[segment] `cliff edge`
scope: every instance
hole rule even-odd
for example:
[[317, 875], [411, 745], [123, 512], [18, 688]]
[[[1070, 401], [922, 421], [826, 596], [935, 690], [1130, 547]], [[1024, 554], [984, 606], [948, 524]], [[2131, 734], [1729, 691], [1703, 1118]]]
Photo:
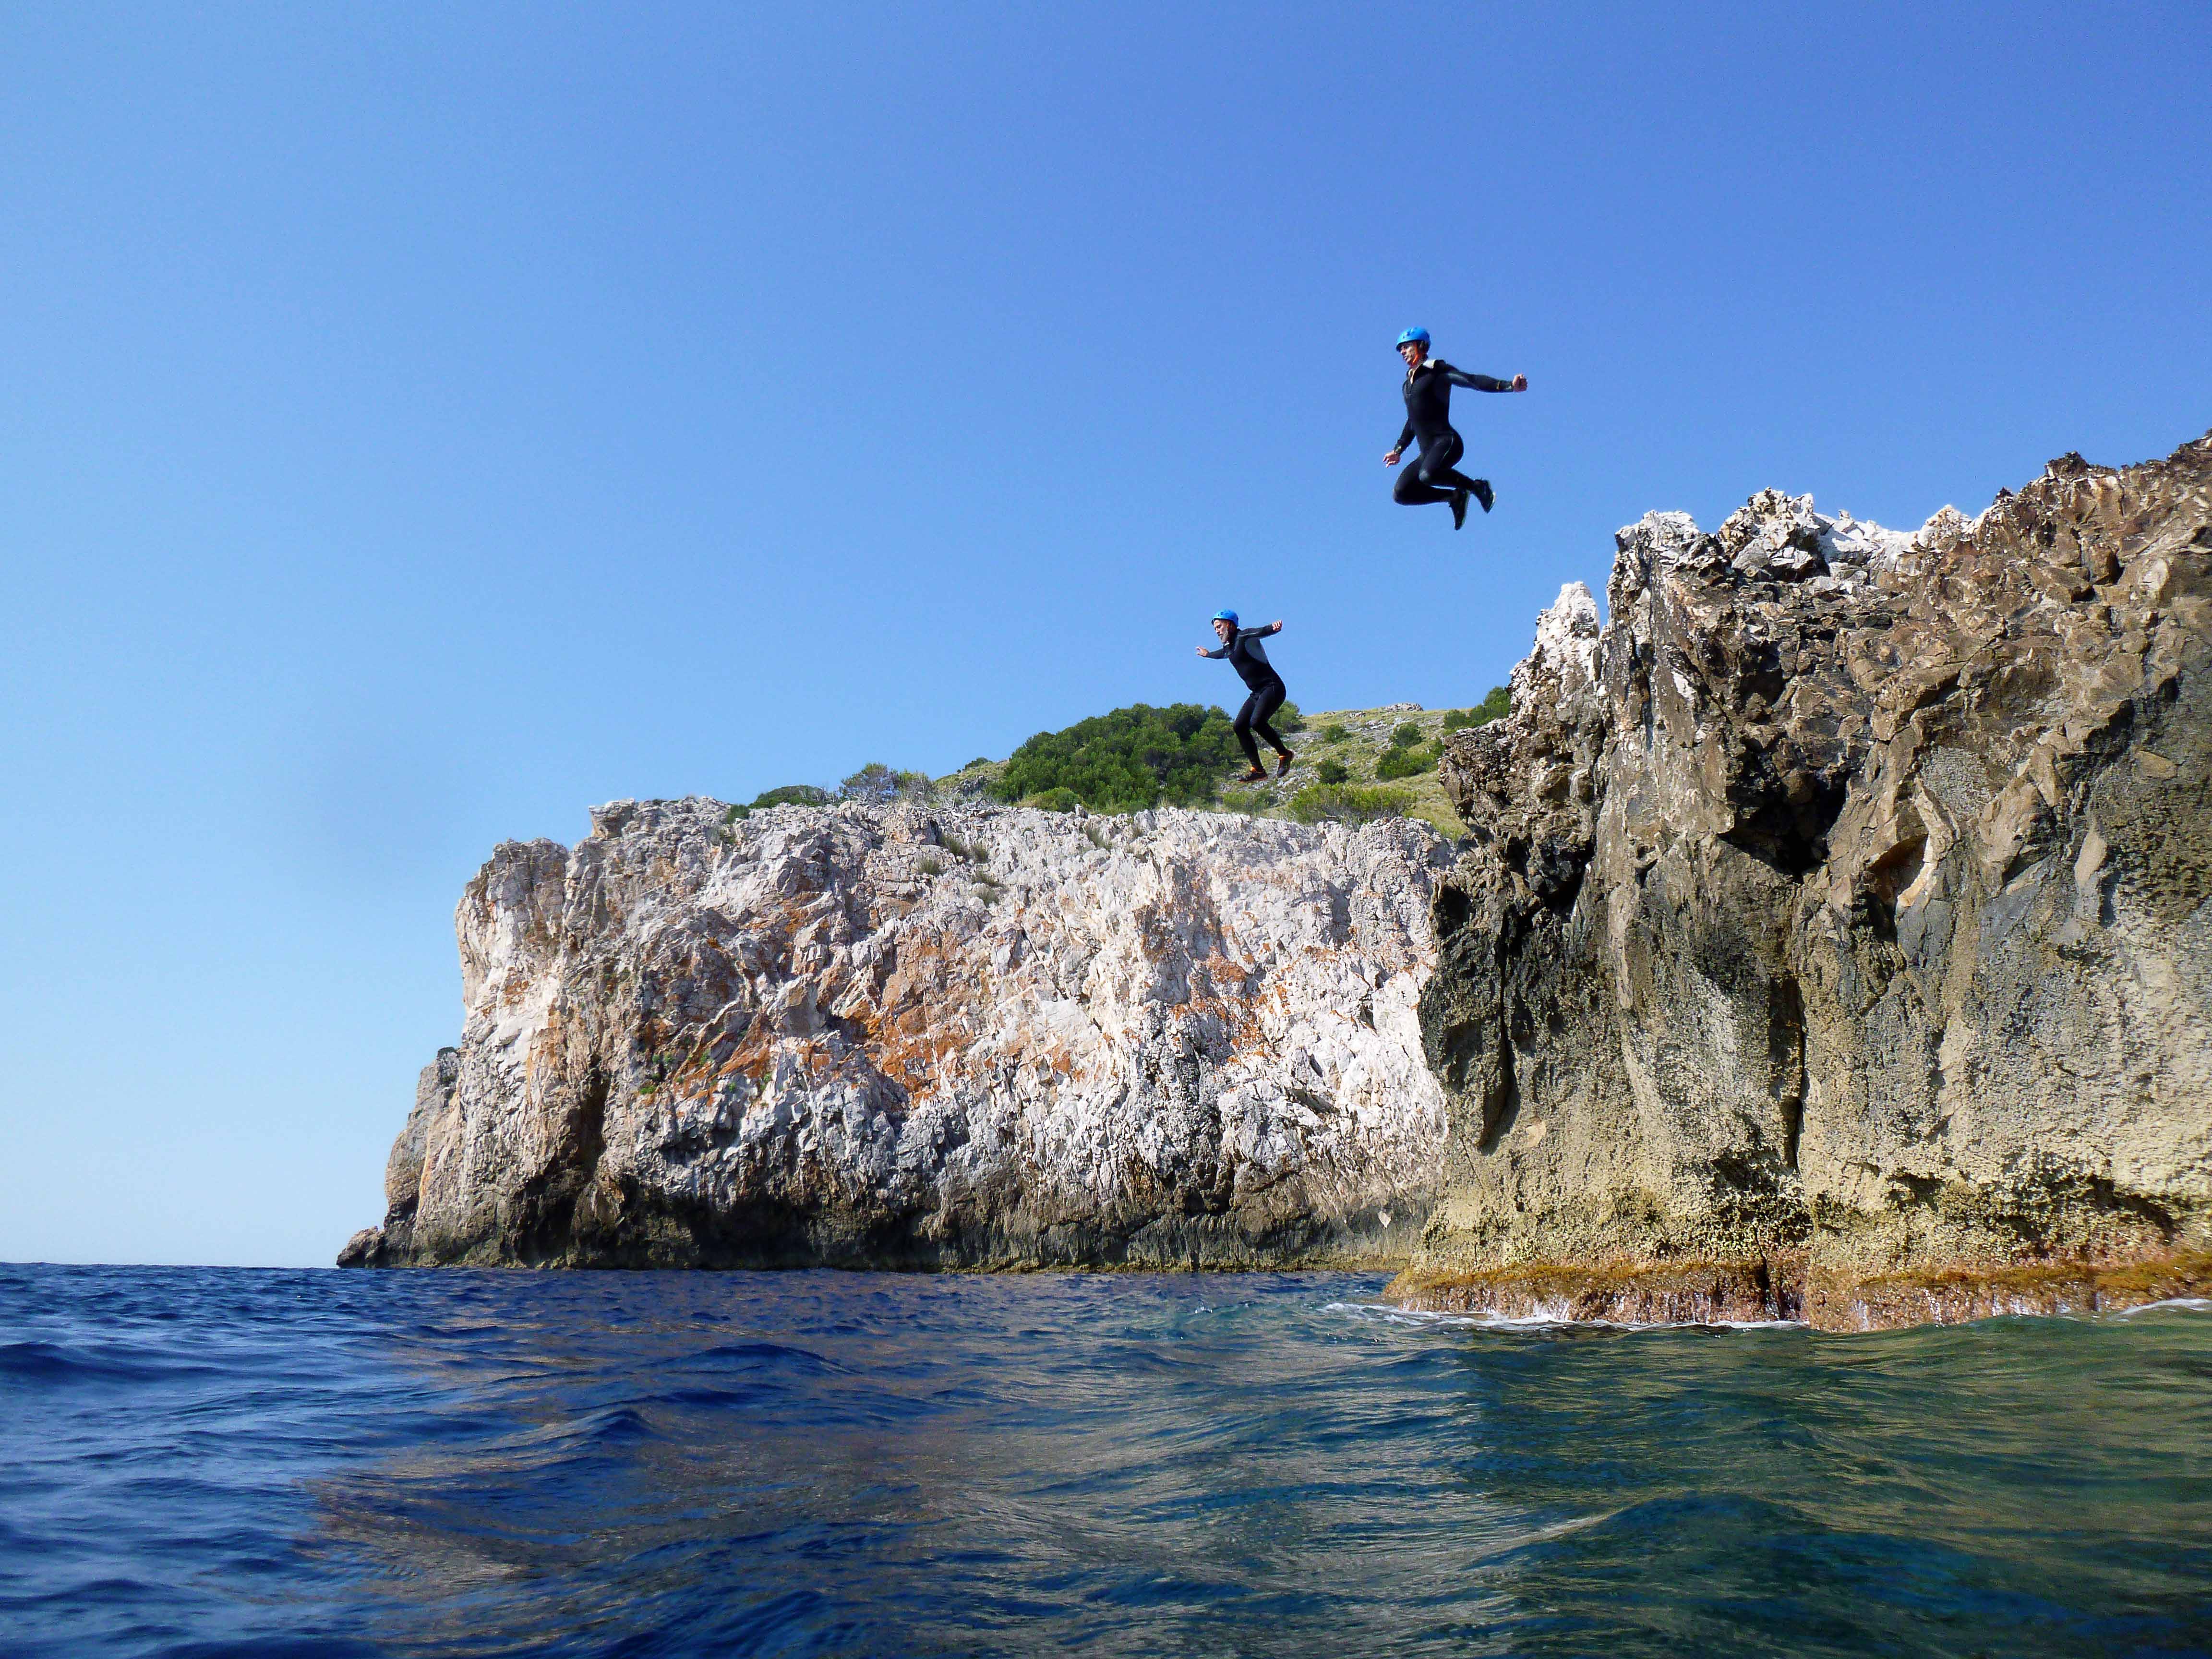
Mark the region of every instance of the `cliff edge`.
[[1605, 626], [1580, 583], [1564, 590], [1514, 677], [1510, 717], [1449, 739], [1441, 770], [1472, 841], [1436, 896], [1438, 965], [1421, 999], [1427, 1055], [1450, 1102], [1443, 1196], [1393, 1297], [1415, 1306], [1626, 1318], [1803, 1316], [1832, 1328], [2125, 1304], [2212, 1289], [2212, 436], [2160, 461], [2115, 471], [2069, 456], [1972, 521], [1948, 509], [1912, 536], [1816, 515], [1810, 499], [1765, 492], [1709, 534], [1680, 514], [1654, 514], [1619, 534]]
[[1113, 817], [1012, 809], [787, 805], [744, 817], [715, 800], [612, 804], [574, 849], [547, 841], [502, 845], [469, 886], [457, 911], [466, 1018], [460, 1042], [428, 1065], [386, 1171], [387, 1218], [347, 1243], [341, 1265], [1027, 1267], [1376, 1265], [1404, 1261], [1434, 1189], [1444, 1126], [1442, 1090], [1424, 1065], [1417, 999], [1433, 958], [1430, 900], [1451, 852], [1428, 826], [1396, 819], [1351, 830], [1168, 810]]

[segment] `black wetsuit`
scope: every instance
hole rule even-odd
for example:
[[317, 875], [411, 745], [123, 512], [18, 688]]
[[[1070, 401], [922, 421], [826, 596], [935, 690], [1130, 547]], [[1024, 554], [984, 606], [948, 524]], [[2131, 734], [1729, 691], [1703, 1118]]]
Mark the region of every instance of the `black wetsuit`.
[[1408, 372], [1402, 387], [1408, 416], [1395, 447], [1401, 453], [1418, 436], [1420, 447], [1418, 460], [1401, 473], [1393, 488], [1394, 499], [1401, 504], [1415, 505], [1449, 501], [1458, 489], [1474, 489], [1476, 482], [1455, 470], [1465, 450], [1462, 440], [1449, 422], [1449, 401], [1452, 385], [1488, 392], [1510, 392], [1511, 382], [1460, 370], [1437, 359], [1427, 358]]
[[1229, 643], [1203, 654], [1213, 659], [1228, 659], [1249, 688], [1249, 694], [1234, 721], [1234, 730], [1255, 770], [1262, 769], [1254, 734], [1255, 731], [1279, 756], [1291, 752], [1268, 721], [1287, 696], [1285, 685], [1267, 659], [1258, 641], [1279, 630], [1275, 624], [1264, 628], [1237, 629]]

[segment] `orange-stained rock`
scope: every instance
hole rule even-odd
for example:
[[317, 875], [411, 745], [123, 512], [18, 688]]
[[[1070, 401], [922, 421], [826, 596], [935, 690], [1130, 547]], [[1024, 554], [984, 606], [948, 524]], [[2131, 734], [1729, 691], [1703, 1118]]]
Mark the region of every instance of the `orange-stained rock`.
[[1425, 824], [1313, 827], [1174, 810], [1115, 817], [967, 806], [786, 806], [738, 819], [719, 801], [613, 804], [574, 850], [547, 842], [502, 846], [470, 886], [457, 914], [467, 1018], [460, 1042], [428, 1066], [391, 1163], [386, 1224], [345, 1247], [349, 1264], [1025, 1266], [1377, 1264], [1403, 1260], [1425, 1215], [1443, 1135], [1443, 1092], [1425, 1067], [1416, 1006], [1431, 960], [1429, 900], [1449, 851]]

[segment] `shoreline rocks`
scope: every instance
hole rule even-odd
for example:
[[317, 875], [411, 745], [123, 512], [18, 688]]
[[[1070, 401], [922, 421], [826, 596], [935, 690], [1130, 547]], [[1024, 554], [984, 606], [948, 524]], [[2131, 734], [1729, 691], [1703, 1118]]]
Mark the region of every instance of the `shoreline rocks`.
[[1973, 520], [1947, 508], [1911, 535], [1815, 512], [1811, 498], [1763, 491], [1711, 533], [1665, 513], [1620, 532], [1606, 611], [1577, 582], [1541, 617], [1505, 719], [1449, 736], [1439, 774], [1470, 836], [1455, 850], [1418, 823], [1309, 826], [1175, 810], [1099, 818], [964, 804], [737, 810], [705, 799], [603, 806], [584, 842], [502, 845], [458, 908], [466, 1024], [426, 1069], [387, 1168], [386, 1221], [349, 1241], [343, 1265], [969, 1268], [1401, 1267], [1387, 1296], [1414, 1309], [1638, 1323], [1793, 1318], [1839, 1331], [2212, 1297], [2212, 436], [2160, 461], [2116, 470], [2066, 457]]

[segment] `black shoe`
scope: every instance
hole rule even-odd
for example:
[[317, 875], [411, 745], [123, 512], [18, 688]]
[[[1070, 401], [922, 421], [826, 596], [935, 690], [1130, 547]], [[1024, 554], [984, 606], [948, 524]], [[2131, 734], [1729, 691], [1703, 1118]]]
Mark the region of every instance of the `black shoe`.
[[1466, 489], [1458, 489], [1452, 493], [1449, 502], [1455, 530], [1463, 527], [1466, 517], [1468, 493]]
[[1239, 782], [1266, 781], [1269, 776], [1264, 767], [1255, 766], [1240, 776]]
[[1285, 777], [1294, 762], [1295, 757], [1291, 751], [1285, 750], [1281, 754], [1276, 770], [1275, 775], [1279, 778]]
[[1472, 487], [1473, 492], [1486, 514], [1492, 510], [1494, 501], [1494, 492], [1487, 480], [1475, 480]]

